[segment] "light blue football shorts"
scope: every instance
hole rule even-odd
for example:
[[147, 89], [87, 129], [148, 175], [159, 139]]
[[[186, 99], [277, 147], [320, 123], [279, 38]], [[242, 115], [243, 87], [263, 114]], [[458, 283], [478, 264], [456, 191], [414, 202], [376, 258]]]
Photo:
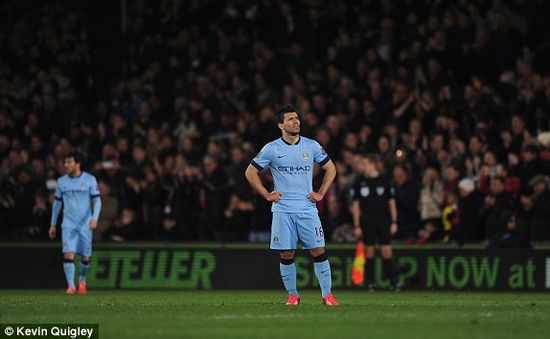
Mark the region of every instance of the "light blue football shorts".
[[273, 212], [271, 231], [271, 239], [270, 248], [276, 250], [283, 250], [296, 249], [299, 240], [302, 244], [304, 249], [309, 249], [321, 247], [325, 247], [325, 242], [323, 229], [317, 212], [309, 213], [293, 213]]
[[62, 227], [62, 235], [63, 253], [67, 253], [69, 252], [76, 253], [82, 256], [88, 256], [88, 257], [92, 255], [92, 232], [87, 225], [84, 227]]

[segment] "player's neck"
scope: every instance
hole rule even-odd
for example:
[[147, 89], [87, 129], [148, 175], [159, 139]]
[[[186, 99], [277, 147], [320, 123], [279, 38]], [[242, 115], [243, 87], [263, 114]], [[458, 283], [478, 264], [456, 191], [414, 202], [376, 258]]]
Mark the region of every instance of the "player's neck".
[[71, 173], [69, 173], [69, 175], [71, 178], [75, 178], [79, 177], [82, 173], [82, 171], [80, 170], [76, 170], [78, 171], [75, 171]]
[[375, 178], [379, 176], [379, 172], [377, 171], [368, 173], [366, 173], [367, 177], [371, 178]]
[[299, 140], [300, 139], [300, 135], [298, 134], [294, 135], [290, 135], [287, 133], [283, 133], [282, 138], [286, 143], [292, 145], [296, 144]]

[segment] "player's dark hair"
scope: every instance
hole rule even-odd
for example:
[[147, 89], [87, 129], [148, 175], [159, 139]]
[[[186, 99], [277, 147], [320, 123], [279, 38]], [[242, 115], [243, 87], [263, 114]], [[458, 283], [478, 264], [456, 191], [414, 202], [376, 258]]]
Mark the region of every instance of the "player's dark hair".
[[84, 156], [81, 152], [77, 151], [72, 151], [67, 153], [66, 152], [64, 159], [71, 158], [73, 158], [76, 163], [80, 164], [81, 168], [84, 164], [85, 158]]
[[278, 124], [279, 123], [283, 123], [284, 121], [284, 115], [288, 113], [297, 113], [299, 120], [300, 118], [300, 114], [294, 106], [290, 105], [285, 105], [278, 111], [276, 116]]
[[402, 169], [406, 174], [410, 173], [410, 170], [408, 166], [404, 164], [400, 163], [398, 163], [393, 166], [393, 169], [398, 168]]

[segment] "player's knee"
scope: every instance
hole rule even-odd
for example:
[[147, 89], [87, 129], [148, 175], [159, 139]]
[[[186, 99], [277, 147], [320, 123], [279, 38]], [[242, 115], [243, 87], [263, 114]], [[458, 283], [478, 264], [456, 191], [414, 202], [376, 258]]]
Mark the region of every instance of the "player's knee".
[[90, 257], [81, 257], [81, 263], [86, 265], [89, 264], [90, 260]]
[[384, 245], [382, 246], [381, 247], [381, 253], [383, 258], [391, 258], [393, 255], [392, 251], [392, 247], [389, 245]]
[[318, 251], [310, 251], [311, 257], [312, 255], [313, 262], [323, 262], [327, 260], [326, 253], [323, 247], [320, 249], [315, 249]]
[[314, 258], [325, 254], [325, 249], [323, 248], [312, 248], [314, 249], [310, 249], [309, 251], [312, 257]]
[[280, 255], [281, 260], [291, 260], [289, 261], [293, 262], [295, 254], [295, 252], [293, 251], [282, 251], [281, 250]]
[[373, 258], [375, 253], [375, 249], [374, 246], [366, 246], [365, 249], [365, 254], [367, 258]]
[[74, 253], [66, 253], [65, 252], [64, 257], [65, 260], [74, 261]]

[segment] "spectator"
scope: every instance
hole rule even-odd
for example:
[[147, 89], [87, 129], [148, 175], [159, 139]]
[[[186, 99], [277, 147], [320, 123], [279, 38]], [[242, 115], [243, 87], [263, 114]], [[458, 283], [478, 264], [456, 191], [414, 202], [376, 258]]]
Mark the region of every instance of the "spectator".
[[129, 240], [132, 240], [136, 230], [136, 214], [133, 210], [125, 208], [122, 211], [116, 222], [112, 225], [110, 229], [106, 231], [107, 236], [108, 240], [117, 242], [121, 242]]
[[420, 193], [419, 206], [422, 228], [419, 233], [419, 237], [418, 242], [423, 244], [430, 240], [433, 240], [441, 230], [441, 214], [444, 196], [443, 185], [439, 179], [439, 175], [435, 168], [427, 168], [424, 174], [422, 182], [422, 188]]
[[115, 196], [111, 195], [110, 187], [108, 185], [105, 181], [100, 180], [98, 184], [102, 202], [102, 207], [100, 217], [96, 228], [93, 233], [94, 240], [107, 240], [106, 232], [112, 228], [118, 216], [119, 207], [119, 200]]
[[409, 171], [405, 166], [398, 164], [393, 169], [393, 178], [395, 190], [395, 195], [397, 210], [397, 217], [398, 231], [395, 237], [402, 240], [411, 240], [415, 238], [418, 233], [420, 226], [420, 220], [417, 208], [418, 205], [420, 186], [409, 177]]
[[[14, 228], [13, 217], [21, 215], [23, 238], [35, 203], [33, 192], [64, 172], [60, 160], [69, 149], [77, 149], [88, 154], [92, 172], [108, 183], [121, 208], [129, 208], [137, 214], [136, 239], [153, 239], [162, 235], [166, 217], [178, 232], [172, 234], [192, 240], [199, 239], [199, 203], [205, 203], [200, 194], [200, 169], [206, 155], [216, 157], [220, 171], [236, 179], [239, 172], [228, 151], [249, 144], [245, 159], [280, 132], [274, 127], [274, 108], [292, 101], [300, 107], [304, 136], [313, 133], [340, 168], [336, 198], [344, 206], [346, 185], [354, 175], [350, 164], [356, 152], [377, 152], [381, 158], [377, 166], [387, 175], [396, 163], [408, 167], [411, 182], [419, 182], [428, 167], [438, 168], [444, 183], [445, 199], [455, 193], [461, 176], [475, 180], [478, 194], [491, 195], [491, 178], [502, 176], [513, 203], [518, 204], [518, 194], [535, 176], [547, 174], [550, 166], [548, 131], [550, 125], [548, 102], [550, 83], [542, 47], [550, 42], [543, 25], [546, 15], [539, 2], [523, 1], [514, 13], [502, 0], [487, 4], [483, 1], [411, 3], [407, 6], [384, 6], [336, 1], [323, 11], [304, 0], [287, 3], [258, 2], [253, 4], [224, 2], [207, 11], [208, 3], [172, 5], [165, 1], [129, 3], [124, 33], [92, 29], [90, 13], [78, 7], [45, 3], [21, 15], [16, 13], [0, 30], [0, 84], [0, 180], [5, 186], [0, 191], [0, 226]], [[249, 228], [261, 232], [270, 210], [257, 203]], [[228, 191], [215, 189], [210, 197], [222, 195], [220, 211], [228, 207]], [[18, 188], [20, 173], [31, 178]], [[13, 239], [16, 233], [12, 229], [1, 236]], [[354, 10], [369, 15], [345, 16]], [[515, 214], [519, 230], [523, 217]], [[176, 163], [177, 170], [167, 170], [167, 165]], [[169, 199], [171, 212], [164, 213]], [[420, 199], [418, 189], [413, 201]]]
[[550, 241], [550, 191], [548, 187], [548, 178], [542, 175], [537, 175], [528, 183], [533, 189], [533, 203], [531, 223], [531, 239], [534, 241]]
[[505, 191], [504, 180], [500, 177], [495, 177], [491, 179], [490, 187], [491, 193], [485, 196], [485, 198], [482, 213], [484, 222], [485, 238], [487, 239], [491, 239], [504, 230], [502, 221], [505, 213], [509, 213], [512, 209], [511, 203], [512, 201], [510, 195]]
[[200, 190], [199, 201], [200, 216], [198, 228], [199, 240], [221, 240], [221, 235], [224, 215], [224, 210], [227, 205], [227, 190], [228, 186], [227, 177], [223, 171], [219, 168], [219, 164], [217, 160], [211, 156], [205, 156], [203, 164], [203, 173]]
[[458, 187], [458, 193], [459, 195], [457, 207], [458, 217], [457, 219], [458, 223], [452, 233], [455, 240], [460, 244], [477, 241], [484, 239], [484, 230], [481, 224], [480, 216], [482, 201], [482, 197], [476, 189], [473, 180], [467, 178], [460, 180]]

